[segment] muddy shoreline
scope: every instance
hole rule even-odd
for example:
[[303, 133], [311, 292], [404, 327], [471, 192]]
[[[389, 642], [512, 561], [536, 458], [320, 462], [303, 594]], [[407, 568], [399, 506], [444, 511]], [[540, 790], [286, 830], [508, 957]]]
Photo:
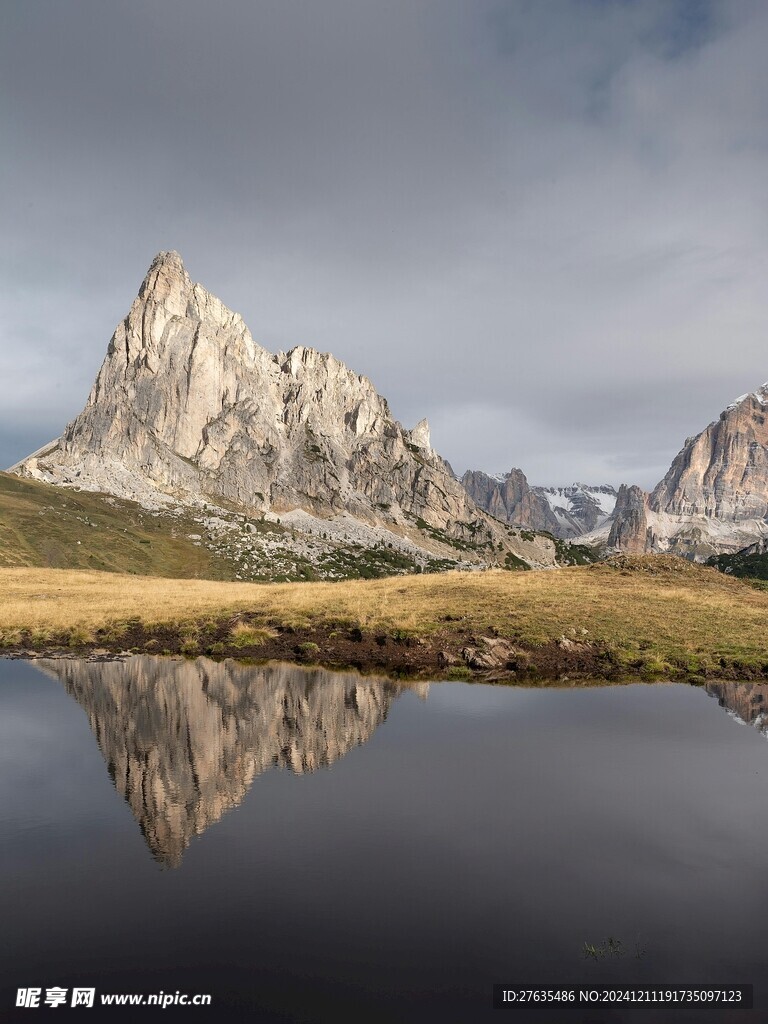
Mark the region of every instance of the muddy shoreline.
[[[709, 680], [768, 680], [768, 664], [757, 666], [724, 659], [703, 671], [693, 672], [685, 666], [665, 665], [663, 670], [645, 660], [627, 661], [605, 646], [574, 637], [564, 637], [533, 647], [499, 635], [493, 630], [482, 631], [451, 627], [421, 636], [344, 626], [314, 626], [303, 628], [275, 625], [266, 630], [247, 616], [235, 616], [214, 624], [150, 627], [135, 621], [128, 624], [117, 638], [109, 629], [96, 630], [92, 641], [78, 643], [72, 636], [50, 637], [37, 644], [31, 636], [23, 636], [18, 644], [1, 649], [0, 656], [11, 658], [122, 658], [138, 654], [231, 659], [253, 663], [284, 662], [407, 679], [458, 679], [536, 685], [670, 680], [701, 684]], [[247, 630], [250, 623], [258, 635], [257, 642], [233, 641], [233, 626]]]

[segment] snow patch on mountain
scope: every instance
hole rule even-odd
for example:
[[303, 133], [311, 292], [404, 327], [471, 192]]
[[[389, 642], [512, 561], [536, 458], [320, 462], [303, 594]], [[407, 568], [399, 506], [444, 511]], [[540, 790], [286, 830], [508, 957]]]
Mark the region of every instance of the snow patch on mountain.
[[763, 406], [768, 405], [768, 382], [764, 382], [756, 391], [743, 394], [736, 399], [726, 407], [726, 411], [734, 409], [751, 397], [757, 400]]

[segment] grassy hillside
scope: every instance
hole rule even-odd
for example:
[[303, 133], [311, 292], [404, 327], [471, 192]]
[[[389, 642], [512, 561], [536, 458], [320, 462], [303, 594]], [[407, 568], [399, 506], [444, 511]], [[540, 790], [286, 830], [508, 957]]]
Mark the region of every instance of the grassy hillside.
[[231, 565], [202, 546], [198, 546], [186, 536], [200, 528], [180, 517], [154, 516], [134, 503], [102, 495], [53, 487], [0, 472], [0, 567], [31, 566], [67, 569], [89, 569], [113, 572], [148, 574], [156, 576], [229, 579], [233, 576]]
[[222, 580], [297, 581], [330, 578], [372, 578], [424, 571], [435, 572], [455, 567], [460, 551], [451, 559], [436, 555], [418, 560], [381, 542], [368, 547], [350, 540], [339, 543], [314, 541], [313, 546], [297, 543], [294, 531], [273, 522], [245, 517], [240, 511], [219, 506], [214, 510], [217, 527], [209, 529], [205, 524], [206, 513], [175, 508], [153, 514], [135, 503], [108, 495], [57, 487], [0, 472], [0, 568], [17, 566], [82, 569], [168, 577]]
[[[327, 533], [308, 535], [284, 521], [250, 516], [225, 502], [197, 508], [180, 506], [153, 513], [136, 504], [109, 495], [58, 487], [0, 472], [0, 568], [17, 566], [83, 569], [160, 576], [258, 582], [296, 582], [361, 578], [366, 579], [425, 572], [440, 572], [485, 558], [493, 562], [503, 557], [502, 548], [453, 538], [415, 518], [411, 535], [417, 546], [402, 547], [381, 535], [329, 522]], [[505, 563], [508, 569], [529, 568], [524, 558], [537, 562], [550, 560], [554, 550], [564, 565], [583, 560], [583, 551], [549, 537], [505, 527], [510, 542], [523, 557], [509, 553]]]
[[529, 664], [541, 674], [614, 678], [634, 674], [645, 677], [768, 676], [768, 595], [730, 577], [672, 556], [619, 557], [610, 563], [517, 574], [501, 570], [328, 583], [254, 584], [147, 578], [62, 570], [0, 569], [0, 638], [9, 649], [41, 649], [63, 643], [79, 649], [94, 648], [248, 654], [259, 657], [292, 657], [406, 671], [454, 666], [464, 672], [466, 647], [504, 639], [528, 654], [503, 662], [513, 675]]

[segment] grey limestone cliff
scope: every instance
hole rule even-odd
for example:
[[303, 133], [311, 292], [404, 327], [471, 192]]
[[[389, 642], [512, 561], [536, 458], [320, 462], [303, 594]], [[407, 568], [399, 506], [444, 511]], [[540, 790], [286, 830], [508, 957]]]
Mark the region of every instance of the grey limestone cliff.
[[667, 473], [651, 494], [650, 507], [655, 511], [678, 515], [696, 515], [727, 522], [766, 517], [768, 513], [768, 383], [761, 388], [736, 400], [712, 423], [696, 436], [688, 439]]
[[197, 497], [233, 502], [247, 510], [280, 512], [297, 508], [323, 515], [345, 512], [362, 521], [402, 523], [420, 519], [433, 528], [461, 536], [480, 513], [443, 460], [431, 449], [428, 423], [423, 421], [411, 432], [400, 426], [369, 380], [357, 374], [329, 354], [299, 346], [286, 353], [271, 354], [255, 342], [242, 319], [190, 278], [177, 252], [162, 252], [154, 259], [128, 314], [116, 329], [84, 410], [69, 424], [61, 438], [14, 469], [52, 483], [76, 485], [142, 501], [153, 491], [179, 498]]
[[519, 469], [514, 469], [500, 476], [491, 476], [481, 471], [469, 470], [463, 475], [461, 482], [474, 501], [483, 509], [502, 521], [531, 530], [546, 531], [561, 539], [575, 539], [604, 524], [612, 512], [617, 492], [609, 485], [589, 486], [577, 483], [566, 487], [550, 487], [530, 486], [524, 473]]
[[622, 487], [610, 522], [595, 530], [585, 539], [589, 542], [607, 544], [608, 548], [637, 552], [672, 552], [700, 562], [715, 554], [732, 553], [749, 548], [757, 551], [768, 539], [768, 383], [753, 392], [742, 396], [726, 408], [718, 418], [697, 435], [688, 438], [663, 478], [648, 496], [635, 487]]

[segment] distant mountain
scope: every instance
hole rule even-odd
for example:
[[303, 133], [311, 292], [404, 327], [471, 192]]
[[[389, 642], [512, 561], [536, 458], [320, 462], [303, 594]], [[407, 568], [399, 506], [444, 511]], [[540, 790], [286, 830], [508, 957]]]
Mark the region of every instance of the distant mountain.
[[635, 486], [622, 485], [618, 493], [610, 486], [592, 487], [577, 484], [562, 488], [531, 487], [519, 468], [496, 478], [475, 470], [465, 473], [461, 481], [477, 504], [503, 521], [533, 529], [547, 531], [560, 538], [576, 538], [603, 551], [671, 552], [700, 561], [723, 554], [763, 552], [753, 546], [768, 543], [768, 382], [753, 392], [740, 397], [700, 433], [687, 439], [662, 481], [648, 494]]
[[559, 524], [546, 499], [532, 490], [523, 472], [518, 469], [512, 469], [509, 473], [496, 477], [490, 476], [481, 471], [467, 471], [460, 481], [474, 502], [499, 520], [528, 529], [539, 529], [555, 533]]
[[469, 470], [460, 479], [468, 493], [478, 505], [500, 520], [532, 530], [546, 531], [561, 539], [571, 539], [580, 537], [607, 522], [615, 505], [617, 493], [611, 485], [589, 486], [577, 483], [570, 486], [557, 488], [531, 487], [522, 471], [513, 468], [510, 472], [499, 476], [491, 476], [481, 471]]
[[551, 540], [521, 541], [475, 505], [443, 459], [432, 449], [428, 425], [424, 419], [412, 430], [403, 429], [368, 379], [355, 373], [331, 355], [301, 346], [273, 355], [255, 343], [242, 318], [200, 285], [192, 282], [177, 252], [160, 252], [153, 261], [127, 316], [117, 327], [84, 409], [68, 426], [61, 437], [13, 467], [13, 472], [42, 482], [100, 492], [135, 501], [149, 509], [206, 504], [287, 525], [293, 532], [368, 548], [380, 544], [422, 561], [425, 555], [448, 564], [502, 564], [508, 550], [529, 564], [552, 564], [556, 553]]
[[546, 499], [560, 524], [560, 532], [554, 531], [558, 536], [569, 537], [579, 537], [607, 522], [614, 509], [617, 498], [617, 491], [611, 485], [587, 485], [575, 483], [569, 486], [556, 488], [533, 487], [534, 491]]
[[699, 560], [722, 554], [734, 553], [761, 543], [768, 535], [768, 383], [753, 392], [739, 397], [700, 433], [687, 439], [661, 482], [646, 496], [635, 487], [618, 503], [610, 524], [594, 531], [587, 539], [593, 542], [604, 542], [611, 548], [664, 552], [669, 551]]

